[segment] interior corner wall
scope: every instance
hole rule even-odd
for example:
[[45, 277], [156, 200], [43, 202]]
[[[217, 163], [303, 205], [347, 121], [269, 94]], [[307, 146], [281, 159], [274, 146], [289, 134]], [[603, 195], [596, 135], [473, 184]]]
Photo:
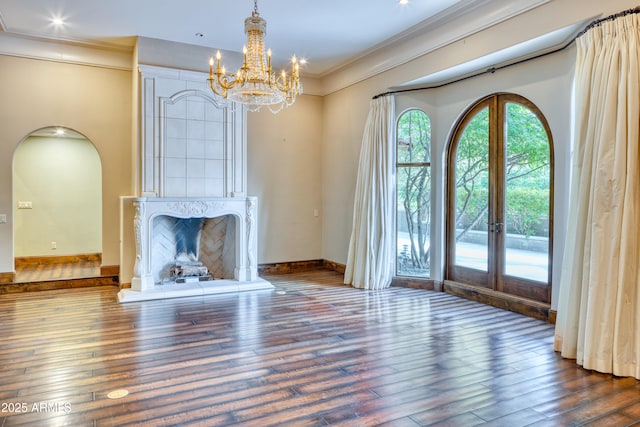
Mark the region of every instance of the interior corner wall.
[[323, 236], [322, 258], [337, 263], [346, 264], [353, 217], [354, 197], [361, 143], [365, 124], [368, 114], [371, 97], [376, 94], [376, 85], [369, 85], [364, 82], [326, 96], [324, 100], [324, 138], [321, 159], [322, 168]]
[[[247, 113], [247, 166], [248, 194], [258, 197], [258, 264], [281, 262], [316, 260], [322, 258], [322, 232], [324, 217], [322, 206], [322, 169], [321, 165], [323, 109], [323, 97], [309, 95], [300, 95], [294, 104], [274, 115], [268, 109]], [[342, 156], [339, 151], [335, 156]]]
[[132, 171], [131, 178], [130, 189], [127, 194], [138, 196], [142, 178], [140, 170], [138, 166], [141, 162], [140, 158], [141, 154], [140, 131], [141, 111], [140, 107], [141, 103], [139, 87], [139, 74], [138, 70], [139, 66], [138, 57], [138, 40], [136, 40], [131, 60], [131, 69], [133, 70], [130, 74], [131, 87], [130, 88], [131, 103], [130, 108], [131, 132], [130, 137], [132, 142], [130, 146], [131, 155], [130, 156], [130, 166]]
[[16, 147], [29, 134], [35, 130], [50, 126], [61, 126], [75, 130], [84, 135], [94, 144], [101, 158], [103, 177], [102, 245], [103, 265], [119, 265], [119, 196], [129, 192], [132, 177], [131, 162], [131, 84], [130, 71], [0, 55], [0, 85], [2, 96], [0, 107], [0, 207], [0, 214], [7, 214], [7, 224], [0, 224], [0, 273], [13, 272], [13, 204], [18, 202], [12, 196], [12, 164]]

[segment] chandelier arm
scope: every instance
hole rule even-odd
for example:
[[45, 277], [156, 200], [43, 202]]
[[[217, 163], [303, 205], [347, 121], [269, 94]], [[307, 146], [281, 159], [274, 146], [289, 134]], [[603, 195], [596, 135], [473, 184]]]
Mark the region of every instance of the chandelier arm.
[[238, 79], [234, 79], [235, 75], [227, 75], [220, 72], [214, 73], [215, 79], [209, 78], [210, 84], [212, 86], [216, 86], [222, 88], [225, 92], [230, 89], [238, 85], [239, 83]]
[[214, 85], [214, 80], [210, 78], [209, 80], [208, 78], [210, 88], [214, 93], [215, 94], [222, 97], [222, 98], [226, 98], [227, 97], [227, 93], [226, 89], [222, 88], [222, 90], [218, 89], [221, 87]]
[[299, 88], [299, 76], [297, 72], [295, 72], [288, 76], [282, 75], [275, 80], [275, 86], [281, 91], [286, 93], [291, 92], [297, 91]]

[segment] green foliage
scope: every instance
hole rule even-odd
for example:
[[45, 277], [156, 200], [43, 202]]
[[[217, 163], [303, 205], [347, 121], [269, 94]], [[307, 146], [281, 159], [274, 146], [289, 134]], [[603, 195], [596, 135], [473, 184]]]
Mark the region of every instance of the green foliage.
[[[525, 106], [509, 102], [506, 106], [507, 119], [505, 129], [506, 142], [505, 157], [506, 207], [503, 220], [511, 232], [528, 236], [545, 234], [549, 212], [550, 158], [548, 139], [544, 127], [536, 115]], [[456, 154], [456, 218], [457, 240], [461, 239], [469, 230], [487, 230], [489, 163], [489, 126], [488, 107], [474, 116], [461, 135]]]
[[525, 235], [527, 238], [533, 235], [540, 236], [548, 236], [548, 227], [547, 229], [549, 206], [549, 189], [544, 189], [521, 187], [507, 189], [506, 216], [506, 233]]
[[457, 148], [456, 167], [456, 211], [455, 215], [456, 229], [460, 231], [455, 240], [461, 239], [470, 229], [481, 229], [486, 230], [487, 224], [489, 179], [489, 108], [484, 108], [470, 120], [461, 136]]
[[431, 125], [429, 117], [423, 112], [419, 110], [409, 110], [401, 116], [398, 123], [397, 134], [397, 164], [406, 164], [430, 162], [431, 132]]
[[550, 172], [550, 149], [546, 132], [540, 120], [531, 110], [521, 104], [507, 103], [507, 136], [506, 193], [505, 222], [507, 226], [507, 232], [524, 235], [528, 237], [535, 235], [548, 235]]

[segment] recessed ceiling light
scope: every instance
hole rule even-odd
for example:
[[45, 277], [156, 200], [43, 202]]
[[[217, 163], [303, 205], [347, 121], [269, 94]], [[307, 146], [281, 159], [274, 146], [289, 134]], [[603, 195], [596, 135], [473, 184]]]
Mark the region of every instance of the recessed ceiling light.
[[65, 130], [62, 128], [56, 128], [55, 133], [56, 135], [60, 136], [65, 135]]
[[64, 25], [65, 23], [63, 19], [64, 18], [57, 17], [53, 17], [51, 20], [52, 24], [59, 27]]
[[409, 3], [409, 0], [398, 0], [398, 3], [401, 5], [405, 5]]

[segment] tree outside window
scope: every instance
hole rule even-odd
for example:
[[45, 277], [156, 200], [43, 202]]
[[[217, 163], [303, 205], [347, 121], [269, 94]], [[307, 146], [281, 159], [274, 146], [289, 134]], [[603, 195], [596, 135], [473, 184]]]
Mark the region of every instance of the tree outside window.
[[[551, 157], [549, 140], [543, 123], [531, 108], [517, 102], [505, 102], [499, 128], [503, 134], [502, 152], [490, 156], [490, 122], [489, 107], [479, 110], [468, 122], [457, 143], [455, 162], [455, 226], [456, 264], [467, 267], [486, 270], [489, 257], [487, 241], [490, 231], [490, 223], [495, 222], [504, 237], [504, 274], [543, 282], [547, 282], [550, 225]], [[500, 197], [500, 210], [489, 220], [489, 196], [491, 185], [495, 186], [494, 194]], [[492, 162], [504, 162], [502, 181], [491, 184], [490, 171]]]
[[403, 113], [398, 121], [397, 132], [396, 162], [397, 244], [397, 275], [429, 277], [430, 273], [430, 237], [431, 215], [431, 175], [430, 160], [431, 138], [431, 125], [429, 117], [422, 111], [413, 109]]

